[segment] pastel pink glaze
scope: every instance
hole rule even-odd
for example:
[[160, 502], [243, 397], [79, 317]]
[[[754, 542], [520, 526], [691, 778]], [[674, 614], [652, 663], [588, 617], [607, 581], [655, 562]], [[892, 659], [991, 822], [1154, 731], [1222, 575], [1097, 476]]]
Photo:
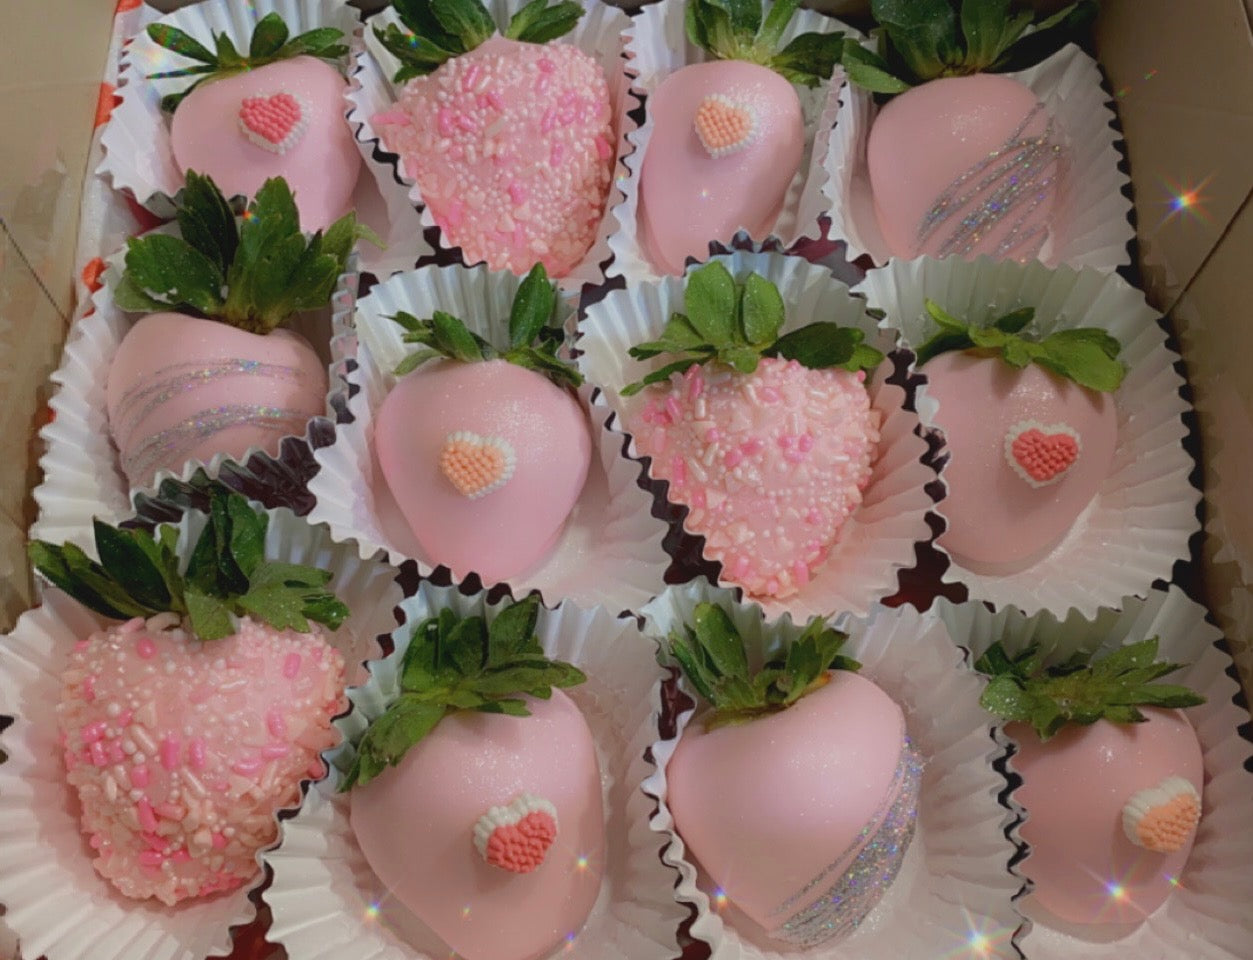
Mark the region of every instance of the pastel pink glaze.
[[[601, 783], [592, 735], [578, 707], [558, 689], [548, 701], [525, 698], [533, 716], [522, 718], [465, 711], [449, 715], [424, 739], [408, 751], [398, 765], [351, 793], [351, 824], [368, 863], [385, 889], [418, 917], [464, 960], [532, 960], [543, 956], [583, 926], [599, 892], [606, 855]], [[558, 836], [541, 866], [528, 874], [513, 873], [488, 864], [473, 845], [475, 822], [493, 806], [505, 806], [524, 792], [548, 800], [558, 811]]]
[[[772, 69], [741, 61], [728, 60], [689, 65], [668, 76], [649, 99], [648, 108], [655, 125], [640, 174], [639, 218], [641, 239], [647, 256], [659, 271], [681, 275], [686, 258], [707, 259], [710, 241], [729, 242], [741, 227], [760, 239], [770, 231], [782, 207], [787, 188], [799, 168], [804, 148], [804, 126], [799, 100], [791, 84]], [[698, 108], [705, 98], [718, 93], [752, 108], [758, 127], [755, 142], [731, 154], [713, 159], [702, 145], [693, 123]]]
[[[991, 73], [932, 80], [889, 100], [875, 120], [868, 139], [867, 162], [879, 226], [893, 256], [902, 257], [987, 254], [1007, 259], [1030, 260], [1039, 252], [1048, 231], [1065, 227], [1057, 220], [1059, 182], [1064, 178], [1065, 150], [1061, 133], [1055, 130], [1048, 144], [1027, 149], [1038, 152], [1033, 170], [1019, 164], [1011, 171], [1012, 160], [1028, 158], [1022, 147], [1006, 150], [1001, 158], [973, 176], [952, 195], [969, 202], [950, 204], [951, 214], [923, 239], [920, 235], [929, 212], [959, 177], [988, 160], [990, 152], [1002, 150], [1030, 115], [1019, 140], [1043, 137], [1051, 120], [1045, 108], [1030, 116], [1040, 103], [1030, 89], [1015, 79]], [[970, 243], [950, 243], [951, 236], [964, 217], [977, 213], [984, 204], [1009, 198], [996, 196], [998, 189], [1014, 190], [1010, 212], [987, 224]], [[1018, 232], [1011, 237], [1011, 228], [1021, 220]], [[986, 178], [995, 175], [994, 182], [980, 187]], [[1010, 182], [1011, 175], [1019, 178], [1016, 186]]]
[[790, 917], [777, 909], [838, 860], [885, 805], [901, 755], [905, 726], [902, 709], [872, 682], [848, 671], [833, 671], [829, 682], [785, 711], [743, 724], [706, 730], [697, 719], [684, 733], [667, 768], [668, 801], [678, 832], [709, 875], [733, 903], [767, 932], [776, 930]]
[[[335, 66], [303, 55], [200, 86], [184, 99], [172, 116], [171, 141], [176, 163], [183, 172], [190, 170], [209, 175], [228, 198], [239, 194], [251, 198], [268, 178], [284, 177], [294, 193], [304, 231], [321, 230], [350, 210], [361, 159], [345, 117], [345, 80]], [[302, 101], [308, 125], [303, 135], [282, 155], [251, 142], [240, 129], [239, 116], [244, 98], [269, 96], [287, 92]]]
[[[320, 627], [308, 634], [277, 630], [244, 617], [236, 635], [201, 645], [175, 626], [178, 618], [164, 613], [146, 623], [138, 618], [95, 634], [69, 656], [58, 714], [68, 781], [79, 793], [82, 829], [94, 852], [94, 868], [127, 897], [157, 898], [166, 904], [234, 888], [257, 876], [256, 852], [272, 843], [277, 835], [276, 811], [300, 801], [299, 782], [320, 765], [319, 754], [338, 740], [330, 722], [345, 706], [342, 655], [327, 646]], [[286, 655], [303, 652], [302, 669], [290, 679], [280, 672]], [[140, 642], [156, 647], [151, 659], [137, 654]], [[272, 716], [283, 720], [281, 736], [267, 720]]]
[[[552, 549], [585, 484], [591, 457], [591, 438], [585, 414], [576, 397], [539, 374], [502, 360], [471, 363], [444, 361], [429, 364], [399, 379], [378, 410], [373, 441], [384, 479], [420, 545], [434, 563], [448, 565], [459, 578], [476, 571], [488, 584], [504, 580], [535, 565]], [[507, 440], [517, 459], [513, 474], [503, 486], [475, 500], [462, 494], [440, 470], [440, 453], [449, 435], [461, 431]]]
[[303, 434], [308, 420], [324, 412], [327, 387], [326, 367], [303, 336], [283, 328], [264, 336], [243, 331], [222, 322], [162, 312], [139, 319], [121, 342], [109, 370], [106, 393], [110, 432], [121, 454], [122, 467], [133, 486], [148, 483], [159, 469], [181, 470], [188, 459], [207, 461], [219, 453], [238, 458], [253, 446], [276, 456], [282, 436]]
[[607, 81], [598, 62], [572, 45], [559, 42], [541, 45], [494, 37], [472, 51], [449, 60], [430, 75], [409, 81], [395, 108], [375, 119], [385, 145], [402, 156], [406, 172], [417, 180], [423, 199], [451, 245], [460, 246], [466, 263], [487, 262], [490, 267], [523, 274], [542, 261], [551, 277], [563, 277], [584, 259], [595, 240], [604, 211], [616, 151]]
[[[1019, 833], [1031, 846], [1030, 854], [1019, 867], [1035, 884], [1031, 900], [1060, 919], [1079, 924], [1138, 923], [1154, 912], [1172, 893], [1171, 877], [1178, 878], [1191, 852], [1192, 838], [1178, 853], [1158, 854], [1136, 846], [1124, 835], [1122, 809], [1135, 793], [1174, 775], [1185, 778], [1202, 794], [1204, 775], [1202, 751], [1195, 732], [1183, 712], [1143, 707], [1148, 722], [1122, 725], [1102, 720], [1090, 726], [1068, 726], [1045, 744], [1024, 724], [1010, 724], [1005, 730], [1020, 745], [1013, 763], [1024, 780], [1013, 796], [1029, 814]], [[1121, 886], [1122, 896], [1115, 896], [1115, 885]]]
[[[1025, 569], [1041, 559], [1061, 541], [1102, 486], [1112, 464], [1117, 441], [1117, 411], [1112, 395], [1089, 390], [1033, 364], [1019, 371], [995, 357], [983, 357], [967, 352], [949, 352], [932, 359], [921, 369], [928, 379], [927, 391], [940, 402], [937, 421], [945, 436], [950, 459], [943, 475], [949, 489], [939, 508], [948, 520], [948, 528], [938, 542], [962, 564], [978, 572], [1001, 574]], [[1007, 461], [1004, 444], [1007, 432], [1022, 421], [1070, 425], [1081, 437], [1081, 452], [1072, 466], [1052, 484], [1036, 488], [1019, 476]]]

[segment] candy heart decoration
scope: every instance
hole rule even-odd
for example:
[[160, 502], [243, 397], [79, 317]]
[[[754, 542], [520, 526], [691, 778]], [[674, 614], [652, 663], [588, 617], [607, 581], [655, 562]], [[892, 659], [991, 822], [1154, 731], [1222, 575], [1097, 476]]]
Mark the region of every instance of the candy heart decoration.
[[1191, 841], [1201, 817], [1201, 798], [1193, 784], [1183, 777], [1170, 776], [1156, 786], [1138, 791], [1127, 803], [1123, 811], [1123, 827], [1128, 839], [1137, 846], [1155, 853], [1175, 853], [1185, 848]]
[[470, 499], [478, 499], [503, 486], [512, 476], [516, 467], [516, 457], [512, 446], [506, 439], [498, 437], [483, 437], [469, 431], [458, 431], [449, 435], [440, 454], [440, 470], [460, 493]]
[[751, 109], [721, 94], [712, 94], [704, 99], [697, 109], [694, 120], [694, 127], [702, 145], [711, 157], [717, 158], [737, 152], [756, 140], [757, 128], [756, 119]]
[[558, 829], [556, 807], [547, 800], [528, 794], [522, 794], [506, 807], [492, 807], [475, 825], [474, 845], [487, 864], [516, 873], [531, 873], [542, 865], [557, 835]]
[[239, 112], [239, 122], [241, 131], [246, 138], [261, 148], [277, 154], [284, 154], [303, 137], [308, 127], [307, 110], [298, 97], [289, 93], [281, 92], [268, 96], [244, 97]]
[[1059, 481], [1079, 459], [1082, 447], [1079, 433], [1066, 424], [1043, 424], [1033, 421], [1025, 421], [1014, 425], [1005, 437], [1005, 451], [1008, 462], [1018, 476], [1036, 489]]

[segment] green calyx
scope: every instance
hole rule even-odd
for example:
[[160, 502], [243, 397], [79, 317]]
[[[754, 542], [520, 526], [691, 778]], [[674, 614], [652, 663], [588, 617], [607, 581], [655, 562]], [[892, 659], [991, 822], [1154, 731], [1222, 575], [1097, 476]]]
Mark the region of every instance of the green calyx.
[[370, 726], [357, 749], [357, 756], [340, 786], [342, 792], [371, 781], [388, 767], [396, 765], [407, 751], [430, 733], [447, 714], [463, 710], [527, 717], [531, 714], [522, 695], [548, 700], [554, 688], [569, 688], [585, 682], [586, 676], [571, 664], [546, 657], [535, 634], [540, 604], [535, 595], [502, 609], [490, 625], [483, 616], [460, 617], [447, 608], [416, 626], [402, 658], [399, 697]]
[[556, 287], [549, 281], [543, 264], [536, 264], [519, 286], [512, 305], [509, 325], [510, 343], [507, 349], [499, 349], [470, 330], [462, 320], [445, 312], [435, 311], [431, 318], [423, 320], [401, 311], [391, 318], [405, 329], [402, 342], [420, 344], [424, 347], [406, 356], [394, 370], [396, 376], [405, 375], [430, 360], [443, 358], [469, 363], [500, 359], [545, 375], [559, 386], [578, 388], [584, 379], [574, 366], [556, 355], [565, 341], [561, 327], [553, 324], [558, 298]]
[[1012, 0], [872, 0], [871, 10], [880, 28], [877, 54], [852, 40], [845, 41], [840, 58], [851, 83], [875, 93], [894, 95], [933, 79], [987, 72], [1015, 72], [1034, 65], [1080, 35], [1097, 14], [1097, 0], [1080, 0], [1037, 22], [1031, 10], [1011, 12]]
[[237, 632], [233, 617], [250, 616], [277, 629], [309, 632], [309, 620], [336, 629], [349, 614], [347, 607], [325, 588], [333, 574], [323, 569], [266, 560], [264, 554], [268, 517], [253, 510], [245, 498], [217, 484], [212, 488], [208, 523], [186, 559], [176, 553], [177, 529], [165, 524], [152, 533], [144, 530], [117, 528], [95, 519], [94, 532], [99, 564], [72, 543], [59, 546], [36, 540], [27, 545], [31, 564], [53, 584], [90, 609], [109, 618], [125, 620], [171, 612], [187, 619], [192, 632], [202, 641], [220, 640]]
[[718, 59], [747, 61], [772, 69], [793, 83], [811, 87], [830, 79], [841, 53], [844, 36], [842, 32], [801, 34], [781, 48], [782, 38], [799, 6], [799, 0], [775, 0], [764, 13], [762, 0], [688, 0], [686, 11], [686, 31], [690, 42]]
[[1062, 664], [1045, 667], [1037, 644], [1031, 646], [1012, 658], [998, 641], [976, 662], [975, 669], [991, 678], [980, 699], [981, 707], [1005, 721], [1029, 724], [1042, 740], [1048, 740], [1067, 724], [1090, 725], [1101, 719], [1123, 724], [1143, 722], [1147, 719], [1138, 707], [1185, 708], [1205, 703], [1205, 698], [1182, 686], [1157, 683], [1157, 679], [1180, 669], [1185, 665], [1157, 661], [1158, 637], [1125, 646], [1095, 661], [1081, 651]]
[[289, 29], [278, 13], [270, 13], [256, 24], [247, 55], [239, 53], [226, 33], [213, 35], [214, 51], [209, 49], [187, 33], [177, 28], [159, 23], [151, 24], [147, 30], [148, 36], [161, 47], [198, 62], [197, 66], [151, 75], [147, 79], [164, 79], [197, 76], [197, 80], [183, 91], [165, 96], [161, 104], [163, 111], [174, 111], [185, 97], [202, 84], [247, 72], [272, 63], [301, 56], [336, 61], [348, 53], [348, 47], [341, 42], [344, 38], [342, 31], [334, 28], [318, 28], [289, 39]]
[[848, 636], [827, 626], [821, 618], [813, 618], [785, 652], [754, 673], [750, 669], [744, 642], [727, 613], [713, 603], [701, 603], [695, 607], [690, 623], [671, 633], [666, 647], [696, 692], [713, 708], [704, 721], [707, 729], [750, 721], [757, 717], [782, 711], [827, 682], [828, 670], [858, 670], [861, 664], [839, 653]]
[[628, 354], [639, 361], [670, 353], [681, 358], [645, 376], [642, 380], [622, 388], [621, 395], [630, 397], [648, 385], [667, 381], [673, 373], [685, 371], [693, 365], [720, 362], [746, 375], [755, 372], [763, 356], [794, 360], [811, 369], [841, 368], [851, 371], [872, 370], [885, 359], [883, 353], [863, 343], [864, 333], [857, 328], [841, 327], [832, 322], [815, 322], [780, 337], [786, 310], [778, 287], [758, 274], [750, 274], [742, 284], [737, 284], [728, 269], [716, 260], [690, 273], [685, 290], [685, 314], [673, 313], [659, 340], [632, 346]]
[[[480, 0], [393, 0], [393, 6], [408, 32], [390, 23], [384, 30], [374, 29], [375, 36], [400, 62], [400, 68], [393, 77], [395, 84], [430, 74], [448, 60], [477, 48], [496, 33], [497, 27], [490, 13]], [[523, 42], [542, 44], [561, 37], [572, 31], [584, 13], [582, 5], [572, 0], [561, 0], [550, 5], [550, 0], [533, 0], [512, 16], [503, 34], [506, 38]]]
[[327, 305], [358, 237], [380, 241], [350, 213], [311, 237], [301, 233], [295, 199], [285, 180], [276, 177], [265, 182], [247, 208], [240, 225], [228, 202], [210, 178], [189, 170], [178, 202], [177, 217], [180, 236], [155, 234], [129, 239], [124, 276], [115, 293], [115, 303], [125, 311], [143, 312], [188, 309], [252, 333], [267, 334], [295, 313]]
[[999, 358], [1017, 370], [1033, 363], [1091, 390], [1112, 393], [1119, 388], [1126, 373], [1126, 366], [1116, 359], [1122, 348], [1120, 342], [1107, 332], [1098, 328], [1078, 328], [1058, 331], [1039, 340], [1029, 339], [1020, 333], [1034, 318], [1034, 307], [1021, 308], [999, 318], [986, 328], [964, 323], [945, 311], [933, 301], [927, 299], [926, 308], [941, 330], [917, 349], [917, 364], [920, 368], [936, 356], [945, 352], [977, 349]]

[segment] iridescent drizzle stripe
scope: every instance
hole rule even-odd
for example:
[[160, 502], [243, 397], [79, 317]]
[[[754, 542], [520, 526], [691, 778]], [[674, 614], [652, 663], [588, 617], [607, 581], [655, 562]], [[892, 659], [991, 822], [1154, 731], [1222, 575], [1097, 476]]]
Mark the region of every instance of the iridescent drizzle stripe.
[[[953, 181], [923, 218], [916, 240], [919, 249], [954, 215], [974, 205], [945, 239], [934, 256], [969, 255], [992, 228], [1011, 215], [1016, 216], [996, 250], [997, 256], [1003, 257], [1018, 249], [1019, 257], [1030, 258], [1037, 254], [1045, 242], [1047, 229], [1043, 222], [1027, 226], [1031, 215], [1047, 197], [1058, 181], [1063, 158], [1063, 148], [1056, 136], [1056, 123], [1050, 115], [1043, 134], [1026, 139], [1023, 134], [1046, 107], [1038, 102], [1003, 145]], [[979, 181], [969, 190], [962, 192], [977, 177]]]
[[794, 911], [798, 903], [807, 904], [793, 914], [770, 936], [803, 947], [809, 947], [829, 939], [845, 936], [858, 926], [878, 902], [898, 874], [914, 833], [921, 774], [923, 765], [906, 738], [892, 784], [884, 800], [885, 808], [879, 818], [868, 824], [848, 848], [800, 892], [777, 909], [775, 913]]

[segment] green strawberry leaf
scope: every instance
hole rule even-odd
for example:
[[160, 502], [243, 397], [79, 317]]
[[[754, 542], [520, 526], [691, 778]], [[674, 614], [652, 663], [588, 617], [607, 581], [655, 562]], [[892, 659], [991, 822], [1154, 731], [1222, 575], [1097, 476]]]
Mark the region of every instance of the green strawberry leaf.
[[686, 314], [693, 329], [708, 342], [720, 347], [735, 342], [736, 334], [736, 284], [730, 273], [722, 263], [715, 261], [693, 271], [688, 277], [685, 292], [685, 304]]
[[222, 289], [224, 280], [221, 270], [203, 253], [181, 238], [160, 234], [128, 239], [128, 250], [125, 258], [126, 273], [135, 289], [162, 305], [161, 309], [190, 308], [212, 317], [223, 308]]
[[785, 307], [781, 294], [776, 286], [757, 274], [752, 274], [745, 280], [742, 298], [742, 319], [743, 334], [748, 343], [759, 347], [776, 341], [785, 317]]
[[540, 650], [535, 635], [540, 606], [538, 595], [533, 595], [502, 609], [488, 628], [488, 652], [486, 658], [486, 666], [493, 667], [528, 652], [535, 653]]
[[188, 586], [185, 591], [187, 609], [186, 613], [193, 633], [201, 640], [207, 642], [231, 636], [237, 631], [230, 614], [230, 607], [219, 597], [203, 593], [196, 586]]
[[840, 50], [840, 61], [847, 75], [849, 82], [872, 93], [895, 94], [911, 89], [912, 84], [906, 80], [893, 74], [887, 61], [854, 39], [845, 39]]
[[267, 15], [257, 23], [250, 42], [249, 53], [249, 58], [263, 58], [271, 56], [278, 52], [288, 40], [289, 32], [287, 25], [277, 13], [272, 13]]
[[216, 65], [217, 59], [215, 55], [196, 39], [178, 28], [159, 23], [153, 23], [148, 26], [147, 35], [159, 46], [188, 58], [200, 61], [210, 65]]
[[814, 32], [798, 35], [778, 53], [770, 57], [767, 65], [793, 83], [813, 88], [831, 79], [835, 67], [840, 64], [843, 51], [844, 33], [839, 31], [823, 34]]
[[229, 205], [210, 179], [193, 171], [188, 171], [176, 217], [182, 237], [189, 244], [214, 263], [220, 276], [224, 277], [235, 256], [239, 237], [235, 216]]
[[1081, 0], [1062, 9], [1038, 22], [1034, 31], [1020, 35], [997, 59], [994, 68], [1001, 72], [1016, 72], [1036, 65], [1067, 44], [1081, 40], [1090, 27], [1098, 12], [1099, 6], [1097, 0]]
[[173, 596], [166, 579], [166, 570], [154, 560], [153, 552], [140, 545], [144, 541], [152, 545], [152, 537], [138, 532], [113, 527], [96, 518], [93, 522], [94, 536], [101, 567], [116, 571], [116, 581], [129, 597], [148, 610], [159, 611], [167, 609], [172, 602]]
[[458, 38], [464, 50], [469, 51], [475, 49], [496, 33], [496, 25], [490, 13], [479, 0], [429, 0], [429, 6], [432, 14], [446, 32]]
[[543, 44], [564, 36], [573, 30], [584, 13], [582, 4], [566, 0], [549, 6], [549, 0], [533, 0], [512, 16], [504, 35], [508, 38], [530, 43]]
[[771, 51], [777, 49], [792, 19], [799, 7], [799, 0], [776, 0], [771, 5], [765, 16], [760, 29], [757, 33], [756, 42], [758, 46]]
[[994, 65], [1006, 50], [1014, 44], [1032, 22], [1033, 16], [1032, 11], [1022, 11], [1015, 15], [1011, 14], [1011, 0], [963, 0], [961, 7], [961, 25], [966, 47], [965, 63], [976, 69], [985, 69]]
[[260, 586], [252, 586], [235, 600], [236, 605], [247, 613], [279, 630], [294, 630], [303, 634], [310, 629], [303, 613], [305, 604], [302, 596], [283, 583]]
[[381, 717], [372, 722], [357, 750], [357, 757], [338, 789], [345, 791], [368, 783], [389, 766], [397, 765], [410, 748], [430, 733], [449, 711], [445, 705], [424, 700], [410, 694], [402, 694]]
[[958, 61], [961, 51], [958, 36], [957, 16], [949, 0], [871, 0], [871, 11], [891, 46], [916, 77], [931, 77], [940, 75], [946, 66]]
[[373, 30], [375, 36], [386, 50], [401, 63], [391, 80], [399, 86], [416, 77], [426, 76], [460, 52], [443, 47], [422, 36], [404, 32], [394, 24], [388, 24], [382, 31], [376, 25]]
[[550, 282], [543, 264], [537, 262], [519, 286], [512, 305], [510, 319], [510, 346], [515, 347], [530, 346], [554, 318], [557, 302], [556, 286]]

